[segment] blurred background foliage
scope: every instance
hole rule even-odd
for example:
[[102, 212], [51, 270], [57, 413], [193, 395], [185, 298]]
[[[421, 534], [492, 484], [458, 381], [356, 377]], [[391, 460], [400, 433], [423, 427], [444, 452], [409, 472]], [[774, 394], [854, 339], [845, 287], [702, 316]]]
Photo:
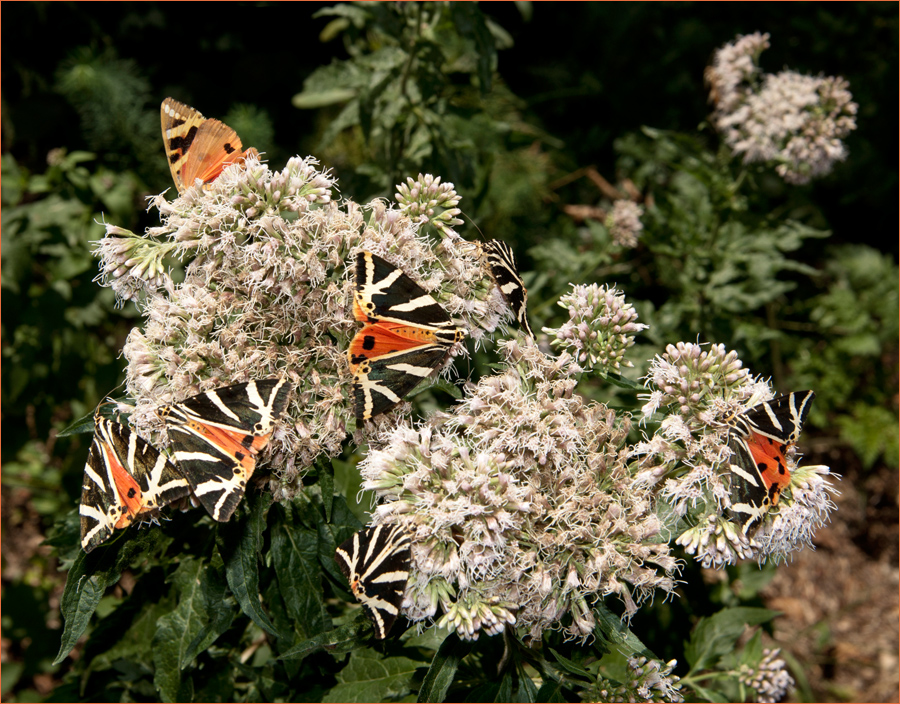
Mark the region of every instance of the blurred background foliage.
[[[228, 123], [278, 169], [288, 156], [312, 154], [335, 171], [343, 195], [361, 202], [377, 196], [392, 197], [395, 183], [424, 171], [456, 183], [465, 213], [486, 236], [513, 244], [530, 293], [532, 326], [558, 325], [564, 314], [554, 303], [572, 282], [617, 283], [650, 327], [633, 352], [635, 379], [645, 371], [640, 363], [678, 340], [724, 343], [780, 390], [814, 388], [818, 397], [802, 442], [812, 456], [844, 475], [842, 491], [866, 493], [870, 477], [895, 474], [898, 461], [897, 163], [892, 149], [896, 131], [898, 8], [893, 4], [779, 5], [639, 4], [450, 3], [282, 5], [278, 3], [175, 4], [153, 3], [9, 3], [4, 6], [2, 125], [3, 701], [76, 698], [92, 671], [72, 658], [53, 666], [60, 633], [59, 602], [65, 577], [45, 537], [73, 533], [88, 436], [55, 437], [60, 430], [87, 413], [122, 380], [121, 347], [138, 314], [132, 305], [116, 309], [111, 291], [92, 282], [98, 270], [89, 250], [107, 221], [136, 231], [152, 225], [143, 199], [172, 186], [159, 135], [159, 102], [170, 95]], [[766, 168], [747, 169], [728, 157], [710, 128], [702, 75], [714, 49], [743, 32], [771, 31], [772, 47], [762, 56], [763, 67], [844, 76], [860, 109], [848, 160], [809, 187], [789, 187]], [[659, 654], [680, 646], [694, 618], [735, 602], [734, 591], [694, 591], [680, 610], [655, 606], [637, 619]], [[618, 192], [644, 204], [644, 232], [636, 250], [614, 245], [601, 216]], [[123, 700], [155, 699], [152, 678], [124, 657], [90, 666], [115, 672]], [[744, 588], [740, 603], [759, 604], [757, 581], [742, 567], [729, 573]], [[125, 575], [98, 611], [106, 614], [135, 588]], [[623, 391], [598, 385], [581, 391], [608, 402]], [[896, 522], [896, 478], [880, 512]], [[479, 352], [473, 374], [486, 369], [493, 356]], [[869, 547], [873, 556], [897, 549], [894, 544]], [[252, 687], [234, 698], [264, 695]], [[467, 225], [460, 228], [471, 239], [480, 235]], [[485, 656], [498, 646], [481, 643]]]

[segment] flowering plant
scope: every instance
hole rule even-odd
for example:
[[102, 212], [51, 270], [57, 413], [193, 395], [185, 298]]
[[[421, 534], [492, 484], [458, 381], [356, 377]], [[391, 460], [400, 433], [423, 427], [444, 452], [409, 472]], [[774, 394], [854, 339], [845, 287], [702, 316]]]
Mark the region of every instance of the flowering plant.
[[[568, 638], [609, 640], [607, 596], [616, 597], [626, 623], [648, 599], [674, 594], [681, 564], [674, 551], [679, 544], [705, 565], [720, 567], [743, 557], [780, 558], [806, 541], [831, 510], [827, 467], [792, 469], [794, 483], [780, 509], [768, 516], [757, 537], [739, 532], [728, 519], [728, 429], [720, 420], [739, 411], [749, 399], [772, 395], [765, 383], [751, 378], [733, 352], [691, 344], [672, 345], [651, 363], [645, 421], [664, 408], [668, 413], [651, 436], [630, 443], [631, 415], [583, 398], [575, 388], [585, 375], [611, 376], [632, 365], [625, 355], [645, 328], [621, 291], [593, 284], [576, 286], [558, 302], [570, 316], [559, 328], [544, 328], [539, 344], [521, 333], [496, 344], [502, 360], [497, 372], [468, 385], [458, 405], [413, 423], [409, 403], [353, 434], [369, 448], [358, 469], [363, 488], [381, 499], [370, 517], [373, 524], [400, 525], [411, 537], [410, 576], [401, 612], [414, 624], [451, 629], [464, 641], [506, 632], [534, 644], [556, 630]], [[141, 237], [111, 224], [97, 247], [102, 281], [121, 298], [137, 300], [147, 321], [132, 331], [125, 346], [128, 390], [134, 399], [131, 422], [141, 434], [162, 440], [155, 408], [197, 392], [248, 379], [285, 373], [297, 390], [269, 454], [271, 476], [237, 529], [258, 536], [272, 499], [285, 504], [284, 515], [308, 512], [310, 471], [316, 474], [325, 520], [336, 520], [327, 460], [338, 455], [353, 428], [345, 350], [356, 326], [350, 312], [352, 282], [346, 264], [361, 249], [392, 256], [408, 274], [423, 283], [480, 347], [488, 345], [510, 314], [478, 256], [479, 249], [456, 233], [459, 198], [452, 185], [427, 175], [398, 186], [395, 204], [335, 202], [335, 180], [311, 159], [293, 159], [278, 173], [251, 157], [244, 166], [228, 168], [206, 193], [193, 187], [172, 202], [156, 197], [163, 224]], [[629, 679], [615, 685], [598, 669], [583, 686], [598, 701], [628, 693], [642, 699], [682, 700], [673, 666], [630, 650]], [[254, 599], [254, 580], [237, 585], [228, 565], [255, 559], [255, 549], [239, 556], [220, 545], [228, 582], [242, 610], [264, 630], [279, 632]], [[168, 257], [189, 258], [183, 282], [175, 282], [163, 264]], [[331, 546], [353, 525], [334, 523]], [[292, 529], [276, 523], [272, 549], [281, 544], [277, 536]], [[298, 646], [283, 653], [286, 658], [309, 646]]]

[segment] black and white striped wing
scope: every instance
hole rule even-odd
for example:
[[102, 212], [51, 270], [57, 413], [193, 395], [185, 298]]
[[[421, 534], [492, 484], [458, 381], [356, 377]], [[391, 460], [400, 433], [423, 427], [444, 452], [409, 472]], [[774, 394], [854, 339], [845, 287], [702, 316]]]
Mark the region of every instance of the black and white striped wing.
[[202, 393], [177, 404], [160, 408], [158, 413], [165, 423], [174, 458], [197, 498], [215, 520], [224, 522], [229, 520], [244, 494], [247, 483], [254, 471], [258, 453], [267, 446], [275, 425], [286, 408], [291, 387], [284, 378], [272, 378], [233, 385]]
[[408, 534], [399, 526], [386, 526], [381, 525], [361, 530], [337, 548], [335, 558], [342, 572], [348, 580], [351, 591], [365, 608], [375, 627], [377, 639], [384, 639], [399, 615], [410, 570], [410, 540]]
[[110, 537], [114, 530], [124, 528], [147, 517], [155, 518], [160, 508], [189, 494], [190, 488], [175, 466], [159, 451], [126, 426], [95, 414], [95, 431], [85, 468], [80, 508], [81, 546], [88, 553]]
[[454, 345], [463, 340], [465, 332], [454, 324], [438, 302], [400, 269], [370, 252], [359, 252], [356, 263], [356, 288], [354, 302], [354, 317], [365, 324], [351, 340], [348, 350], [349, 369], [354, 378], [353, 392], [357, 424], [391, 410], [410, 392], [445, 364]]
[[504, 298], [513, 312], [519, 324], [530, 337], [534, 338], [534, 334], [530, 326], [527, 316], [527, 290], [518, 271], [513, 250], [505, 243], [498, 240], [490, 240], [482, 245], [491, 274]]

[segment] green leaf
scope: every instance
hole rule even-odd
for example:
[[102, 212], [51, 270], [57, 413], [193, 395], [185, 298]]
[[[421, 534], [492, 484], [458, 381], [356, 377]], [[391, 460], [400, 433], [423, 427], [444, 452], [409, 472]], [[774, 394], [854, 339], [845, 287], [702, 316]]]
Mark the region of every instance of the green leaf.
[[293, 106], [300, 109], [316, 109], [339, 103], [343, 103], [354, 98], [357, 92], [356, 90], [347, 88], [334, 88], [336, 89], [317, 91], [303, 91], [293, 96], [292, 101]]
[[322, 702], [361, 702], [384, 701], [388, 699], [399, 699], [411, 691], [412, 680], [417, 668], [422, 667], [423, 663], [404, 657], [385, 657], [376, 651], [368, 648], [352, 652], [349, 662], [337, 675], [338, 684], [323, 698]]
[[608, 642], [613, 643], [622, 653], [640, 655], [651, 659], [658, 660], [651, 650], [645, 646], [620, 618], [611, 612], [601, 600], [594, 605], [593, 611], [597, 621], [595, 632], [598, 638], [598, 645]]
[[562, 694], [562, 685], [556, 681], [550, 680], [544, 682], [538, 691], [536, 701], [550, 703], [558, 703], [567, 701]]
[[492, 74], [496, 60], [496, 52], [494, 38], [487, 26], [481, 9], [473, 3], [451, 3], [449, 7], [454, 24], [461, 35], [474, 41], [477, 59], [479, 86], [482, 94], [490, 93], [492, 84]]
[[270, 553], [280, 589], [288, 614], [295, 622], [295, 627], [305, 639], [330, 629], [330, 622], [323, 600], [322, 573], [318, 558], [318, 547], [319, 539], [317, 531], [299, 526], [289, 520], [283, 520], [276, 523], [272, 530], [272, 543]]
[[261, 535], [271, 503], [271, 494], [259, 492], [250, 499], [250, 511], [238, 521], [233, 517], [230, 522], [218, 524], [216, 538], [217, 546], [225, 567], [225, 573], [228, 584], [243, 612], [261, 628], [272, 635], [278, 635], [277, 630], [261, 606], [259, 594], [259, 573], [258, 558], [261, 546]]
[[161, 617], [158, 621], [153, 643], [154, 683], [163, 700], [168, 702], [177, 701], [179, 689], [181, 685], [181, 669], [185, 654], [206, 621], [206, 597], [201, 580], [206, 568], [202, 561], [190, 556], [183, 556], [180, 563], [170, 579], [174, 586], [174, 591], [178, 593], [178, 605], [176, 609]]
[[318, 557], [323, 568], [337, 583], [346, 585], [346, 579], [339, 569], [334, 559], [334, 554], [337, 547], [362, 528], [362, 524], [350, 509], [342, 496], [336, 496], [335, 500], [331, 523], [319, 522], [318, 527]]
[[325, 460], [321, 462], [317, 462], [319, 481], [325, 512], [326, 522], [330, 522], [333, 504], [335, 483], [334, 471], [334, 467], [331, 460]]
[[720, 657], [733, 651], [736, 642], [748, 625], [756, 625], [767, 622], [776, 616], [779, 612], [766, 609], [749, 607], [726, 608], [709, 617], [702, 617], [692, 632], [690, 640], [685, 646], [685, 657], [690, 667], [690, 673], [702, 671], [713, 667]]
[[593, 675], [576, 663], [557, 652], [555, 649], [548, 647], [548, 650], [564, 669], [573, 674], [590, 679], [593, 679]]
[[499, 689], [494, 699], [495, 702], [508, 702], [512, 701], [512, 680], [513, 670], [508, 668], [507, 668], [501, 681]]
[[204, 594], [204, 601], [206, 622], [187, 647], [183, 650], [179, 666], [183, 669], [196, 657], [218, 639], [231, 625], [237, 612], [234, 600], [230, 598], [226, 599], [227, 586], [222, 559], [218, 552], [214, 552], [210, 562], [201, 575], [201, 587]]
[[370, 621], [363, 611], [359, 609], [359, 613], [353, 621], [340, 627], [313, 637], [278, 655], [278, 660], [288, 660], [302, 658], [319, 650], [325, 650], [332, 654], [339, 654], [351, 651], [357, 647], [363, 633], [368, 631], [371, 635], [374, 630]]
[[58, 433], [56, 437], [64, 437], [72, 435], [88, 433], [93, 433], [94, 429], [94, 411], [77, 420], [63, 430]]
[[523, 665], [520, 662], [517, 667], [519, 686], [519, 701], [528, 702], [538, 702], [543, 701], [539, 697], [537, 688]]
[[706, 701], [713, 702], [725, 702], [730, 701], [726, 695], [715, 690], [704, 687], [692, 680], [688, 686], [701, 698]]
[[611, 383], [622, 388], [643, 393], [651, 390], [639, 383], [631, 380], [617, 373], [600, 371], [598, 375]]
[[125, 566], [129, 566], [134, 558], [145, 559], [147, 554], [153, 552], [159, 543], [166, 539], [160, 530], [131, 531], [127, 539], [122, 539], [120, 534], [103, 545], [97, 547], [89, 554], [81, 552], [70, 567], [61, 602], [61, 612], [65, 622], [59, 651], [53, 664], [58, 664], [66, 657], [84, 632], [91, 617], [108, 587], [117, 583]]
[[444, 640], [434, 657], [419, 691], [417, 699], [418, 702], [443, 702], [461, 661], [472, 650], [472, 642], [462, 641], [455, 632], [451, 632]]

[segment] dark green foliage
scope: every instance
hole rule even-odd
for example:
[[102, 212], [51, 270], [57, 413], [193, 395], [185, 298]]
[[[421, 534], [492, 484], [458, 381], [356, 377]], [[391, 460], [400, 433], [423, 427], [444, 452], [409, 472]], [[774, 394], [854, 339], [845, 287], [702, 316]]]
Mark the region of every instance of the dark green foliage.
[[[4, 589], [2, 630], [11, 643], [3, 667], [3, 700], [92, 701], [576, 701], [627, 678], [627, 656], [678, 658], [689, 698], [744, 701], [751, 695], [724, 672], [760, 659], [761, 630], [738, 648], [744, 626], [771, 620], [758, 594], [775, 569], [744, 565], [728, 570], [728, 582], [706, 587], [693, 563], [685, 566], [681, 600], [645, 606], [626, 628], [611, 603], [595, 603], [596, 639], [582, 646], [549, 633], [540, 644], [511, 635], [464, 643], [454, 636], [404, 634], [402, 621], [386, 643], [379, 643], [333, 560], [334, 548], [361, 527], [370, 503], [357, 502], [359, 454], [311, 468], [298, 499], [280, 504], [253, 487], [230, 523], [216, 526], [200, 509], [174, 515], [159, 526], [127, 529], [87, 556], [78, 549], [77, 504], [88, 443], [87, 424], [65, 437], [58, 432], [84, 416], [122, 380], [121, 348], [137, 314], [132, 306], [116, 310], [111, 290], [98, 286], [90, 242], [103, 236], [103, 221], [137, 230], [150, 225], [142, 196], [172, 187], [159, 135], [159, 102], [169, 94], [230, 125], [278, 169], [289, 155], [313, 153], [336, 171], [347, 197], [391, 196], [397, 181], [427, 171], [455, 183], [465, 211], [485, 234], [513, 245], [527, 286], [534, 329], [563, 320], [555, 301], [571, 282], [618, 283], [650, 326], [632, 357], [636, 364], [676, 340], [723, 343], [780, 389], [814, 388], [818, 397], [804, 435], [839, 451], [848, 468], [874, 472], [897, 463], [897, 362], [896, 167], [892, 150], [897, 62], [897, 7], [863, 3], [800, 11], [792, 7], [743, 8], [589, 4], [563, 11], [539, 4], [343, 4], [309, 9], [236, 5], [233, 11], [152, 3], [112, 6], [99, 13], [84, 4], [22, 3], [5, 8], [2, 192]], [[726, 157], [707, 126], [702, 70], [715, 46], [756, 28], [774, 33], [765, 66], [845, 75], [860, 106], [859, 130], [849, 139], [850, 157], [832, 176], [807, 188], [789, 188], [764, 169], [746, 169]], [[601, 221], [570, 218], [566, 205], [610, 205], [579, 169], [593, 164], [611, 183], [631, 179], [645, 202], [644, 232], [636, 250], [618, 247]], [[623, 392], [631, 408], [641, 368], [583, 392], [608, 400]], [[474, 357], [472, 376], [489, 372], [490, 350]], [[187, 28], [192, 38], [172, 52], [173, 32]], [[792, 668], [799, 687], [812, 699], [800, 668]], [[55, 689], [37, 690], [49, 675]]]

